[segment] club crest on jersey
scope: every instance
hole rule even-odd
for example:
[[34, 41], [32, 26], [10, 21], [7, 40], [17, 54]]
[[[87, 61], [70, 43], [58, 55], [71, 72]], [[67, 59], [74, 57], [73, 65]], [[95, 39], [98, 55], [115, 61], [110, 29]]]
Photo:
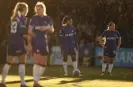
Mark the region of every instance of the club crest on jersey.
[[47, 21], [44, 21], [44, 24], [47, 24]]
[[41, 52], [39, 51], [41, 50], [37, 49], [37, 53]]

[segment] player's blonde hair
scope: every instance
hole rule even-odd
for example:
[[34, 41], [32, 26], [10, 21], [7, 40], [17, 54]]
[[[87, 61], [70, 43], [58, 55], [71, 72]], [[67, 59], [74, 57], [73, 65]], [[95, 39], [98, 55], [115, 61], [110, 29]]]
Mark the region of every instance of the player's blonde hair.
[[18, 13], [19, 12], [23, 12], [25, 9], [26, 11], [24, 15], [26, 16], [28, 12], [28, 5], [24, 2], [18, 2], [15, 6], [14, 10], [13, 8], [13, 13], [11, 17], [11, 20], [14, 20]]
[[34, 9], [35, 9], [36, 14], [37, 12], [37, 11], [36, 7], [39, 6], [42, 8], [43, 8], [43, 15], [47, 15], [46, 12], [46, 7], [44, 3], [42, 2], [37, 2]]

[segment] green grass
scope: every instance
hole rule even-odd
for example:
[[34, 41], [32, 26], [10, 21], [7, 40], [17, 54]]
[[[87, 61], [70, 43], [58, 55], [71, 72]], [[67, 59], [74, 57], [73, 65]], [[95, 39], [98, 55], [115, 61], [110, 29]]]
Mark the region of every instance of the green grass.
[[[98, 67], [90, 67], [88, 68], [80, 67], [80, 69], [82, 72], [84, 76], [83, 77], [75, 78], [72, 77], [72, 67], [69, 67], [69, 76], [64, 78], [63, 73], [64, 75], [62, 66], [48, 66], [46, 70], [43, 77], [41, 78], [40, 83], [46, 87], [133, 87], [133, 69], [127, 68], [114, 68], [113, 71], [113, 76], [109, 76], [106, 74], [105, 76], [101, 77], [100, 75], [101, 69]], [[18, 70], [17, 66], [19, 65], [14, 65], [11, 69], [8, 76], [7, 77], [6, 82], [7, 80], [7, 86], [10, 87], [18, 87], [20, 86], [20, 82], [18, 74]], [[26, 78], [25, 78], [28, 85], [28, 86], [32, 87], [33, 83], [32, 71], [32, 67], [31, 65], [27, 65], [26, 68]], [[0, 72], [2, 68], [3, 67], [0, 67]], [[1, 74], [0, 76], [1, 78]]]

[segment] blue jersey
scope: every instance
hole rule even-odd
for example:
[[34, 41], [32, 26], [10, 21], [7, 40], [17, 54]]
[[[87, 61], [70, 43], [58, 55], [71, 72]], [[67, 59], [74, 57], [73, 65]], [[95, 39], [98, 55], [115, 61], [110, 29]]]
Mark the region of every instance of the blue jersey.
[[48, 16], [42, 16], [44, 17], [39, 16], [35, 15], [37, 16], [33, 16], [30, 22], [30, 26], [34, 27], [33, 28], [33, 32], [37, 35], [36, 36], [32, 38], [33, 44], [35, 45], [32, 45], [38, 47], [42, 46], [46, 46], [47, 44], [47, 36], [46, 32], [44, 32], [37, 30], [40, 28], [38, 27], [45, 26], [51, 26], [52, 25], [52, 21], [50, 17]]
[[66, 46], [66, 47], [71, 45], [76, 47], [77, 43], [76, 34], [76, 28], [73, 26], [62, 26], [62, 29], [60, 31], [61, 45]]
[[105, 47], [106, 46], [107, 47], [116, 48], [117, 46], [117, 40], [121, 37], [118, 31], [114, 30], [115, 31], [105, 30], [102, 35], [102, 37], [105, 37], [106, 39]]
[[11, 29], [9, 39], [9, 44], [23, 43], [24, 38], [23, 37], [24, 33], [25, 35], [25, 30], [29, 31], [27, 29], [27, 22], [26, 17], [22, 15], [20, 16], [17, 15], [15, 19], [11, 21]]

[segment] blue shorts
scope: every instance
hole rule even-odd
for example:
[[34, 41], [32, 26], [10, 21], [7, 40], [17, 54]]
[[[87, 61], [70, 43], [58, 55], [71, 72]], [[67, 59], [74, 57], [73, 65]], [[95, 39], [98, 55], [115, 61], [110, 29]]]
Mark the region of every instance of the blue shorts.
[[104, 56], [111, 57], [115, 57], [116, 55], [116, 48], [106, 47], [104, 49]]
[[8, 56], [20, 56], [26, 53], [26, 50], [24, 46], [24, 43], [19, 43], [15, 44], [8, 44]]
[[42, 45], [44, 46], [33, 46], [33, 53], [39, 54], [43, 56], [45, 56], [49, 54], [49, 51], [48, 46]]
[[75, 49], [75, 46], [69, 45], [67, 46], [61, 46], [61, 48], [63, 55], [76, 55], [76, 53], [74, 49]]

